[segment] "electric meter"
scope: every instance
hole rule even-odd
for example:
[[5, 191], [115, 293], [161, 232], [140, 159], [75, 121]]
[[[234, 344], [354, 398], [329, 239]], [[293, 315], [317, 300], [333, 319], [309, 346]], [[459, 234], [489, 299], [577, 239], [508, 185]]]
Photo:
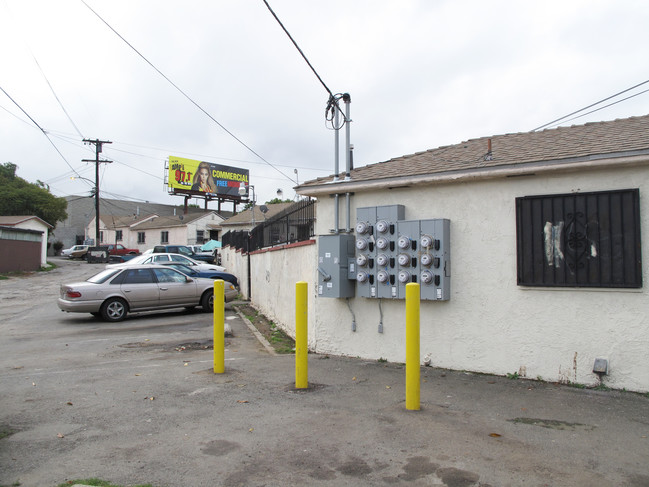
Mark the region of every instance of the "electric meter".
[[385, 238], [383, 237], [379, 237], [376, 241], [376, 245], [378, 249], [384, 250], [387, 249], [389, 245], [389, 241]]
[[401, 236], [403, 237], [399, 237], [397, 244], [400, 249], [408, 249], [410, 246], [410, 239], [407, 237], [405, 236]]
[[380, 283], [384, 283], [388, 282], [389, 278], [389, 273], [384, 270], [382, 270], [377, 273], [377, 279]]
[[429, 284], [433, 281], [433, 275], [431, 271], [426, 270], [421, 273], [421, 279], [422, 283]]
[[[432, 263], [433, 258], [432, 257], [430, 254], [422, 254], [420, 258], [420, 261], [423, 266], [430, 266]], [[423, 237], [422, 239], [422, 246], [423, 244]]]
[[368, 243], [367, 239], [363, 238], [360, 238], [356, 240], [356, 248], [359, 250], [364, 250], [368, 247]]
[[361, 283], [363, 283], [367, 281], [369, 277], [368, 273], [362, 271], [357, 273], [356, 280]]
[[366, 255], [364, 254], [359, 254], [356, 259], [356, 262], [359, 267], [363, 267], [366, 266], [368, 260]]
[[383, 234], [389, 231], [389, 224], [387, 221], [383, 220], [379, 220], [376, 224], [376, 228], [379, 233]]
[[433, 240], [431, 236], [426, 235], [422, 235], [421, 238], [420, 242], [422, 247], [425, 248], [431, 248], [433, 244]]
[[369, 226], [366, 222], [358, 222], [356, 226], [356, 232], [359, 234], [364, 234], [368, 232]]
[[378, 265], [379, 266], [383, 267], [388, 265], [389, 259], [387, 255], [382, 253], [376, 257], [376, 261]]
[[404, 283], [409, 283], [411, 280], [411, 276], [410, 272], [403, 270], [401, 270], [398, 275], [398, 278], [399, 282]]
[[403, 254], [399, 254], [397, 259], [400, 266], [409, 266], [410, 264], [410, 257], [408, 254], [402, 253]]

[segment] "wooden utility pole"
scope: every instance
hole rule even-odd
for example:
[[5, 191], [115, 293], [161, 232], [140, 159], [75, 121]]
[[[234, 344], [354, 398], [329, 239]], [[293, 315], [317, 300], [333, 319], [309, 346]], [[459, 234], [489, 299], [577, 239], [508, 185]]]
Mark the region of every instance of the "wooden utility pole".
[[82, 162], [95, 162], [95, 200], [96, 222], [95, 247], [98, 247], [100, 243], [100, 214], [99, 185], [99, 163], [110, 163], [113, 161], [107, 160], [100, 160], [99, 155], [102, 151], [102, 144], [110, 144], [113, 142], [107, 141], [101, 141], [97, 139], [93, 140], [89, 139], [83, 139], [83, 142], [87, 144], [91, 144], [95, 145], [95, 152], [96, 156], [94, 160], [87, 159], [83, 159]]

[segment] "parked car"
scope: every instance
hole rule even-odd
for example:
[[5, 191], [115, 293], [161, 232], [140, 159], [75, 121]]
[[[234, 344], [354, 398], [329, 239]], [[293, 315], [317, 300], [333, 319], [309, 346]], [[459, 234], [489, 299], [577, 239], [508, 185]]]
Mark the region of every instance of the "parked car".
[[[89, 313], [110, 322], [122, 321], [129, 312], [146, 311], [184, 307], [189, 308], [201, 306], [204, 312], [213, 312], [213, 293], [214, 281], [210, 279], [190, 277], [168, 266], [148, 265], [139, 265], [126, 267], [106, 269], [84, 281], [61, 285], [58, 306], [63, 311]], [[230, 301], [238, 294], [233, 284], [225, 283], [225, 301]]]
[[109, 244], [105, 246], [109, 247], [108, 248], [109, 255], [114, 256], [135, 255], [139, 255], [140, 251], [137, 249], [126, 248], [121, 244]]
[[82, 258], [86, 258], [89, 247], [88, 245], [77, 245], [72, 248], [72, 249], [68, 255], [69, 259]]
[[239, 288], [239, 282], [237, 277], [230, 273], [209, 271], [199, 271], [179, 262], [171, 261], [166, 262], [159, 262], [159, 264], [169, 266], [191, 277], [198, 277], [212, 279], [214, 280], [219, 279], [232, 283], [237, 288]]
[[87, 250], [87, 246], [83, 245], [75, 245], [71, 247], [70, 248], [61, 250], [61, 256], [68, 257], [70, 256], [71, 252], [75, 251], [80, 250], [85, 247], [86, 251]]
[[201, 246], [195, 245], [158, 245], [153, 248], [153, 253], [175, 253], [183, 255], [193, 259], [210, 263], [215, 263], [215, 253], [212, 251], [205, 252], [201, 250]]
[[180, 254], [166, 253], [152, 253], [150, 254], [144, 254], [133, 258], [126, 262], [122, 263], [108, 264], [106, 268], [145, 264], [150, 264], [168, 262], [173, 261], [182, 263], [198, 271], [215, 272], [225, 272], [226, 268], [197, 261]]
[[189, 246], [183, 245], [158, 245], [153, 247], [153, 253], [174, 253], [184, 255], [188, 257], [193, 257], [194, 252]]

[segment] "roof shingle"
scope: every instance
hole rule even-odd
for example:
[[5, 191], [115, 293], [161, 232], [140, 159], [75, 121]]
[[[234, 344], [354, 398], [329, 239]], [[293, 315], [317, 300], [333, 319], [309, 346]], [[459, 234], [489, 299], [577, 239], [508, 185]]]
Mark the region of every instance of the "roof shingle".
[[[551, 129], [541, 131], [498, 135], [467, 140], [461, 143], [415, 153], [368, 165], [354, 169], [351, 174], [351, 180], [356, 182], [371, 181], [407, 176], [420, 176], [479, 168], [486, 169], [536, 162], [563, 161], [567, 162], [602, 155], [628, 155], [637, 152], [649, 153], [649, 115], [611, 121]], [[308, 189], [333, 181], [333, 175], [305, 182], [298, 187], [308, 194]]]

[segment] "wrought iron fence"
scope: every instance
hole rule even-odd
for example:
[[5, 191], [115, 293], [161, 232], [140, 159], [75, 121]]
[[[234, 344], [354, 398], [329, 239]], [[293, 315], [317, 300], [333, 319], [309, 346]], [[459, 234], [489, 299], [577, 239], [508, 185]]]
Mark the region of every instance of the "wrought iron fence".
[[230, 246], [245, 251], [252, 251], [268, 247], [307, 240], [314, 236], [315, 208], [315, 199], [306, 199], [297, 202], [271, 218], [254, 227], [250, 232], [244, 230], [227, 232], [222, 237], [222, 246]]

